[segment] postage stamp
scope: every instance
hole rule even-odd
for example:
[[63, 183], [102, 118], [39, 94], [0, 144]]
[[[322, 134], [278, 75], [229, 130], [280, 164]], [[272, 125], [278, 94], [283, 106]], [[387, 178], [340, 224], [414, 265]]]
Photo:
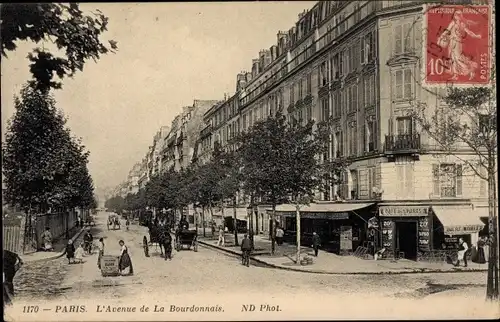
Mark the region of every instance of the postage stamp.
[[454, 85], [486, 85], [490, 84], [491, 62], [491, 7], [487, 5], [439, 5], [441, 6], [427, 7], [424, 11], [424, 37], [423, 56], [425, 64], [423, 64], [423, 84], [428, 86], [453, 84]]

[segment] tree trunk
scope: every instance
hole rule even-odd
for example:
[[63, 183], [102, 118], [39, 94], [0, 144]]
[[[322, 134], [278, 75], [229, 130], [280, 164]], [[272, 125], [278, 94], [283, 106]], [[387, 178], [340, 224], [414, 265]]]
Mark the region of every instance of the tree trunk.
[[[213, 214], [213, 210], [211, 202], [211, 199], [209, 202], [209, 208], [211, 220], [211, 227], [212, 227], [214, 223]], [[212, 233], [212, 238], [214, 237], [214, 233]]]
[[235, 195], [234, 197], [233, 195], [233, 205], [234, 223], [234, 232], [235, 246], [239, 246], [238, 237], [237, 217], [236, 199]]
[[487, 280], [487, 299], [492, 300], [497, 300], [499, 296], [498, 281], [498, 243], [496, 207], [496, 195], [495, 172], [494, 166], [490, 163], [488, 173], [488, 193], [489, 215], [489, 237], [490, 241]]
[[253, 195], [251, 197], [250, 204], [249, 206], [251, 210], [249, 218], [249, 229], [250, 227], [249, 234], [249, 238], [251, 242], [251, 246], [253, 250], [254, 248], [254, 244], [253, 225], [253, 204], [254, 200]]
[[206, 237], [206, 232], [205, 215], [205, 206], [202, 206], [202, 221], [203, 237]]
[[68, 239], [69, 239], [69, 222], [70, 212], [67, 208], [66, 210], [66, 214], [65, 227], [65, 238]]
[[271, 228], [271, 254], [274, 255], [275, 253], [275, 246], [276, 236], [275, 217], [276, 207], [276, 203], [273, 202], [272, 206], [271, 221], [270, 230]]
[[300, 206], [298, 202], [296, 204], [296, 242], [297, 246], [296, 257], [296, 263], [299, 264], [300, 264], [301, 249], [301, 234], [300, 215]]

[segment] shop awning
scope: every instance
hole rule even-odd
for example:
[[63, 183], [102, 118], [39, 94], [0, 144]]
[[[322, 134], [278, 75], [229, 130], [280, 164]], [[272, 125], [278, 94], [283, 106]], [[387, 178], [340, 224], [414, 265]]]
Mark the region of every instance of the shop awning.
[[477, 212], [468, 207], [454, 207], [436, 206], [431, 207], [443, 226], [445, 234], [450, 235], [456, 235], [465, 234], [476, 233], [484, 228], [484, 224], [480, 219]]
[[[301, 218], [328, 219], [349, 219], [349, 212], [356, 211], [373, 205], [375, 203], [313, 203], [309, 205], [301, 205], [300, 210]], [[276, 207], [276, 214], [286, 217], [291, 217], [296, 215], [296, 206], [293, 204], [284, 204]], [[272, 212], [272, 210], [267, 210], [268, 214]]]
[[[234, 212], [233, 208], [224, 208], [224, 216], [221, 210], [217, 211], [214, 211], [213, 217], [234, 217]], [[236, 208], [236, 211], [237, 219], [242, 220], [247, 220], [248, 215], [247, 210], [246, 208]]]

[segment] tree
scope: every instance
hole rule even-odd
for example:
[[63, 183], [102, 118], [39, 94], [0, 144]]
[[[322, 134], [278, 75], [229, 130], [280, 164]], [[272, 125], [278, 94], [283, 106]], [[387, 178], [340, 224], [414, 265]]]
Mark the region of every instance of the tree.
[[330, 131], [327, 121], [317, 124], [313, 120], [303, 124], [302, 120], [292, 120], [287, 128], [284, 138], [287, 145], [285, 148], [288, 153], [285, 154], [284, 162], [287, 169], [287, 191], [296, 205], [297, 244], [296, 263], [300, 263], [300, 251], [301, 247], [300, 230], [300, 205], [309, 203], [314, 197], [315, 192], [322, 189], [325, 180], [332, 171], [332, 167], [329, 164], [321, 163], [320, 156], [328, 150], [328, 140]]
[[0, 6], [1, 20], [1, 30], [2, 56], [7, 58], [7, 52], [16, 50], [16, 42], [29, 40], [36, 43], [50, 41], [56, 45], [59, 50], [64, 51], [64, 57], [59, 57], [44, 49], [36, 48], [27, 56], [30, 61], [30, 71], [33, 77], [31, 84], [36, 88], [44, 91], [51, 88], [58, 89], [63, 85], [54, 79], [55, 74], [61, 79], [67, 76], [72, 77], [78, 70], [82, 71], [85, 62], [89, 59], [98, 60], [101, 55], [111, 52], [115, 52], [117, 45], [116, 41], [110, 40], [108, 45], [104, 45], [101, 40], [102, 34], [107, 30], [108, 18], [98, 10], [90, 15], [84, 15], [76, 2], [68, 5], [56, 3], [41, 3], [31, 4], [5, 3]]
[[109, 209], [114, 209], [117, 213], [121, 213], [125, 206], [125, 202], [123, 197], [119, 196], [115, 196], [111, 198], [105, 201], [105, 207]]
[[289, 144], [286, 137], [287, 131], [287, 121], [285, 116], [280, 111], [277, 114], [257, 123], [247, 132], [240, 135], [237, 140], [239, 146], [238, 151], [242, 164], [243, 190], [251, 195], [251, 205], [252, 207], [256, 196], [266, 200], [272, 207], [272, 217], [271, 238], [272, 244], [271, 251], [274, 255], [275, 247], [275, 212], [276, 206], [284, 201], [288, 200], [289, 186], [289, 180], [287, 177], [290, 165], [287, 160]]
[[232, 202], [233, 213], [234, 231], [235, 245], [239, 246], [237, 232], [238, 234], [237, 223], [237, 194], [240, 189], [242, 179], [241, 172], [241, 161], [238, 154], [234, 151], [229, 150], [224, 152], [219, 146], [216, 146], [213, 158], [216, 169], [216, 174], [220, 179], [216, 187], [217, 193], [215, 194], [220, 197], [223, 204], [226, 199], [230, 199]]
[[[496, 90], [494, 86], [488, 87], [448, 88], [447, 93], [443, 97], [445, 104], [434, 107], [429, 114], [428, 107], [422, 103], [416, 104], [413, 115], [426, 133], [435, 141], [440, 150], [459, 159], [465, 167], [462, 171], [470, 170], [479, 178], [486, 181], [488, 185], [489, 220], [490, 248], [490, 257], [488, 263], [487, 292], [487, 299], [498, 299], [498, 226], [496, 191], [497, 185], [496, 181], [497, 171], [496, 167], [497, 157], [497, 119]], [[474, 153], [474, 160], [463, 157], [463, 153], [459, 152], [464, 148]]]
[[[71, 170], [71, 160], [68, 160], [68, 156], [72, 157], [69, 132], [64, 129], [65, 121], [64, 116], [55, 108], [55, 101], [49, 93], [40, 91], [29, 86], [25, 86], [22, 90], [20, 97], [15, 97], [15, 105], [16, 111], [9, 124], [3, 149], [3, 170], [5, 177], [6, 189], [5, 198], [9, 204], [18, 205], [26, 211], [34, 210], [40, 212], [48, 210], [50, 201], [58, 198], [62, 182], [66, 181]], [[66, 196], [61, 196], [62, 200]]]

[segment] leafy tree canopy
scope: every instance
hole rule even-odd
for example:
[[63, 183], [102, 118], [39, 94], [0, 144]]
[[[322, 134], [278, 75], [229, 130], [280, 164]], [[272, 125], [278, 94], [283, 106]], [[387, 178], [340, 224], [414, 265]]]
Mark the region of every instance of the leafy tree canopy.
[[55, 44], [60, 51], [64, 52], [64, 56], [60, 57], [50, 52], [40, 48], [35, 48], [28, 56], [30, 63], [30, 71], [33, 77], [31, 84], [38, 89], [47, 90], [51, 88], [58, 89], [62, 86], [61, 82], [54, 80], [55, 75], [61, 79], [67, 76], [71, 77], [78, 71], [82, 71], [85, 62], [89, 59], [97, 60], [104, 54], [117, 51], [117, 43], [111, 40], [107, 45], [102, 43], [101, 36], [107, 30], [108, 18], [98, 10], [90, 15], [85, 15], [80, 9], [77, 3], [64, 4], [56, 3], [6, 3], [1, 5], [1, 30], [2, 56], [7, 58], [7, 52], [17, 50], [16, 41], [31, 41], [37, 43], [49, 41]]

